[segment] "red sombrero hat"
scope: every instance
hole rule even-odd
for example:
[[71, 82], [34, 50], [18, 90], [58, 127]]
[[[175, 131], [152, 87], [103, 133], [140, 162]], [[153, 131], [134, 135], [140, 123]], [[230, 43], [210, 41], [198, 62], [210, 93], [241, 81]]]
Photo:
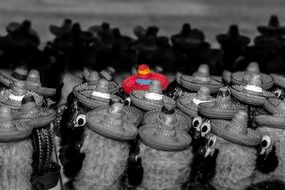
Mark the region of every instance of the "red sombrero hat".
[[218, 92], [217, 96], [215, 100], [211, 102], [207, 102], [199, 104], [198, 109], [199, 113], [204, 116], [208, 118], [215, 119], [232, 119], [235, 114], [240, 110], [244, 110], [245, 106], [242, 105], [236, 101], [234, 101], [231, 97], [231, 93], [229, 88], [227, 87], [222, 87]]
[[241, 85], [246, 85], [249, 81], [251, 77], [253, 74], [257, 74], [261, 76], [261, 87], [266, 90], [270, 89], [273, 85], [274, 82], [272, 77], [269, 75], [262, 73], [260, 73], [260, 71], [258, 63], [254, 62], [251, 62], [248, 66], [246, 70], [247, 71], [242, 71], [233, 73], [232, 72], [230, 81], [232, 84]]
[[179, 80], [181, 85], [185, 88], [191, 91], [197, 92], [200, 88], [202, 86], [203, 86], [207, 87], [210, 91], [210, 93], [215, 93], [217, 92], [219, 88], [223, 87], [223, 83], [219, 80], [215, 80], [218, 78], [212, 78], [214, 77], [210, 76], [209, 70], [209, 66], [205, 64], [201, 64], [198, 69], [197, 72], [194, 73], [193, 76], [186, 75], [182, 75]]
[[127, 78], [122, 82], [122, 87], [124, 91], [128, 94], [129, 94], [134, 90], [144, 90], [144, 91], [148, 90], [148, 89], [150, 85], [153, 80], [157, 80], [160, 81], [162, 88], [164, 91], [167, 87], [169, 82], [166, 76], [158, 73], [151, 72], [149, 67], [147, 65], [143, 64], [138, 67], [138, 72]]
[[210, 96], [210, 90], [206, 87], [202, 86], [197, 93], [183, 93], [177, 100], [177, 107], [179, 108], [185, 113], [191, 117], [194, 117], [198, 115], [198, 105], [203, 102], [210, 102], [214, 99]]
[[261, 88], [261, 76], [256, 74], [253, 74], [247, 85], [234, 85], [231, 87], [231, 91], [232, 95], [240, 101], [251, 105], [263, 105], [266, 99], [266, 98], [273, 97], [274, 97], [274, 94], [270, 92], [266, 91]]
[[233, 118], [231, 121], [221, 120], [211, 120], [211, 129], [213, 133], [222, 138], [233, 143], [246, 146], [255, 146], [261, 143], [262, 139], [262, 135], [261, 135], [260, 131], [255, 130], [248, 128], [247, 127], [247, 122], [248, 116], [246, 112], [244, 111], [239, 111]]
[[32, 91], [28, 91], [26, 88], [26, 82], [24, 81], [17, 81], [12, 84], [12, 89], [8, 89], [2, 90], [0, 92], [0, 104], [3, 105], [8, 106], [14, 109], [20, 109], [22, 100], [23, 99], [25, 95], [29, 95], [33, 96], [37, 105], [40, 106], [43, 104], [43, 97], [36, 93]]

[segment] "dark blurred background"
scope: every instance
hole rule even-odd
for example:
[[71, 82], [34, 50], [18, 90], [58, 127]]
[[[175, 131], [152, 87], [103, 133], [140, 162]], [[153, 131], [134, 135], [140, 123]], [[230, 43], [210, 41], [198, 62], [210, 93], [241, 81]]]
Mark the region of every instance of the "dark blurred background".
[[281, 24], [285, 21], [285, 0], [202, 0], [108, 0], [1, 0], [0, 5], [0, 34], [4, 34], [4, 28], [10, 21], [21, 21], [26, 18], [31, 20], [34, 28], [38, 31], [43, 43], [52, 38], [52, 35], [47, 31], [50, 24], [60, 25], [63, 19], [67, 17], [80, 22], [83, 28], [100, 23], [104, 21], [110, 22], [114, 27], [120, 27], [124, 34], [132, 35], [132, 28], [139, 24], [143, 26], [156, 25], [160, 27], [160, 34], [165, 35], [176, 33], [180, 30], [181, 26], [184, 22], [189, 22], [193, 26], [203, 30], [207, 38], [215, 47], [217, 44], [214, 37], [217, 34], [226, 32], [230, 24], [238, 24], [242, 33], [252, 37], [257, 34], [256, 25], [267, 25], [268, 19], [271, 14], [278, 14]]

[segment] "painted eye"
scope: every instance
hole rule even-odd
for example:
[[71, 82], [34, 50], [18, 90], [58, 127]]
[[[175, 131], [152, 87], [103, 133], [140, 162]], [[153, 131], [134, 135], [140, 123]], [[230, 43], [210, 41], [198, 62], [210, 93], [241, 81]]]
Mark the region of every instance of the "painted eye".
[[81, 114], [77, 116], [76, 120], [77, 126], [84, 126], [86, 123], [86, 116], [82, 114]]
[[201, 126], [201, 136], [203, 137], [211, 131], [211, 126], [210, 122], [204, 122]]
[[199, 117], [195, 117], [192, 122], [192, 126], [197, 130], [200, 130], [200, 126], [202, 123], [202, 118], [198, 116]]
[[280, 97], [282, 94], [282, 90], [279, 89], [274, 91], [275, 96]]
[[208, 146], [211, 148], [215, 145], [216, 141], [216, 137], [217, 136], [213, 135], [208, 139]]
[[271, 142], [271, 138], [267, 135], [265, 135], [264, 137], [263, 135], [261, 146], [262, 144], [262, 148], [266, 149], [270, 146]]

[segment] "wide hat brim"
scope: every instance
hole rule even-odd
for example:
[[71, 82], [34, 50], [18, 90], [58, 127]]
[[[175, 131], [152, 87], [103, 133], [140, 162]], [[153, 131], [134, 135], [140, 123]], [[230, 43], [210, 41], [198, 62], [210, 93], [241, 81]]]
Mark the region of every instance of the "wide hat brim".
[[16, 120], [12, 121], [12, 126], [11, 131], [0, 131], [0, 142], [15, 142], [20, 141], [26, 139], [31, 135], [32, 131], [33, 128], [27, 123], [23, 120]]
[[[192, 100], [195, 98], [196, 98], [196, 93], [184, 93], [183, 95], [178, 98], [176, 103], [178, 108], [191, 117], [195, 117], [198, 116], [198, 105], [193, 102]], [[209, 99], [210, 102], [213, 99]]]
[[246, 146], [255, 146], [261, 143], [262, 138], [261, 133], [258, 132], [250, 128], [247, 128], [247, 134], [238, 134], [232, 131], [227, 129], [227, 125], [231, 125], [231, 121], [221, 120], [211, 120], [211, 131], [218, 136], [223, 138], [224, 139], [233, 143]]
[[29, 116], [29, 113], [24, 113], [20, 110], [15, 110], [14, 113], [14, 117], [20, 119], [24, 120], [31, 126], [35, 128], [45, 127], [46, 126], [53, 122], [56, 117], [56, 111], [52, 109], [46, 108], [39, 108], [38, 112], [34, 115]]
[[[83, 83], [78, 85], [74, 87], [73, 91], [91, 90], [95, 90], [96, 89], [96, 85], [91, 85], [86, 82], [87, 83]], [[118, 83], [114, 81], [109, 81], [109, 88], [110, 94], [114, 94], [118, 92], [120, 87]]]
[[182, 75], [180, 78], [180, 84], [185, 88], [188, 90], [195, 92], [199, 91], [202, 85], [203, 86], [207, 87], [210, 91], [211, 94], [215, 94], [222, 86], [223, 88], [223, 83], [219, 80], [217, 80], [212, 77], [210, 77], [209, 81], [205, 82], [195, 79], [195, 77], [186, 75]]
[[234, 85], [230, 87], [231, 93], [232, 95], [240, 101], [244, 103], [246, 103], [252, 105], [263, 105], [266, 99], [266, 98], [273, 97], [274, 97], [274, 94], [270, 92], [262, 90], [264, 91], [260, 92], [257, 92], [245, 90], [245, 86], [241, 85]]
[[50, 97], [55, 95], [56, 93], [56, 89], [54, 88], [50, 88], [39, 86], [29, 85], [29, 83], [25, 83], [27, 84], [26, 86], [27, 90], [33, 91], [45, 97]]
[[[87, 127], [91, 130], [95, 132], [100, 134], [105, 137], [120, 141], [124, 141], [136, 139], [138, 132], [137, 128], [132, 124], [127, 122], [123, 121], [123, 126], [117, 126], [107, 123], [106, 120], [107, 108], [105, 113], [103, 112], [102, 114], [102, 110], [97, 110], [99, 111], [98, 113], [96, 109], [92, 111], [87, 113], [86, 116]], [[122, 127], [124, 129], [119, 129]]]
[[[192, 122], [190, 117], [189, 117], [181, 111], [177, 109], [176, 108], [173, 114], [176, 119], [176, 123], [173, 125], [178, 129], [183, 130], [187, 132], [190, 130], [191, 125], [190, 125]], [[161, 116], [165, 113], [162, 113], [161, 109], [156, 109], [158, 110], [153, 110], [146, 113], [145, 114], [143, 118], [142, 123], [144, 125], [159, 125], [162, 123], [162, 119]]]
[[[248, 76], [252, 75], [250, 74], [245, 71], [239, 71], [241, 72], [236, 72], [232, 73], [231, 78], [231, 83], [235, 85], [247, 85], [249, 81], [243, 79], [245, 75], [250, 75]], [[261, 77], [261, 88], [265, 89], [263, 90], [267, 90], [269, 89], [273, 86], [274, 82], [272, 77], [271, 76], [266, 74], [261, 73], [259, 74]], [[248, 77], [248, 80], [250, 80], [250, 77]]]
[[159, 150], [168, 151], [176, 151], [183, 150], [189, 148], [192, 140], [190, 136], [185, 132], [184, 131], [176, 130], [176, 134], [175, 138], [159, 138], [158, 130], [156, 130], [160, 127], [164, 127], [162, 126], [149, 125], [145, 125], [139, 128], [139, 133], [141, 141], [148, 146]]
[[282, 88], [285, 88], [285, 77], [277, 74], [269, 74], [273, 77], [274, 83], [274, 84]]
[[146, 95], [147, 91], [139, 90], [134, 90], [130, 95], [131, 102], [136, 106], [146, 111], [148, 111], [156, 109], [162, 108], [163, 105], [168, 104], [175, 105], [175, 101], [169, 97], [163, 95], [163, 99], [161, 100], [152, 100], [145, 98], [145, 93]]
[[262, 34], [266, 34], [265, 35], [273, 32], [278, 34], [281, 35], [285, 34], [285, 27], [279, 26], [280, 27], [265, 26], [257, 26], [257, 30]]
[[233, 36], [235, 37], [228, 35], [230, 34], [220, 34], [216, 36], [217, 41], [221, 43], [222, 44], [226, 42], [231, 42], [236, 41], [234, 42], [238, 43], [243, 46], [248, 45], [250, 42], [250, 38], [245, 36], [240, 35], [236, 36]]
[[[147, 91], [149, 87], [150, 84], [146, 85], [140, 84], [135, 81], [139, 78], [139, 75], [137, 74], [135, 74], [125, 79], [122, 83], [122, 85], [121, 85], [125, 93], [129, 94], [134, 90], [142, 90]], [[167, 77], [161, 74], [157, 73], [151, 73], [147, 75], [150, 76], [146, 79], [144, 80], [156, 80], [160, 81], [161, 86], [163, 90], [166, 90], [167, 86], [168, 86], [169, 82]]]
[[[6, 89], [1, 91], [0, 92], [0, 105], [8, 106], [9, 107], [13, 109], [20, 109], [21, 107], [22, 100], [14, 100], [9, 98], [9, 97], [12, 93], [12, 90], [10, 89]], [[32, 95], [34, 97], [36, 105], [39, 106], [41, 106], [42, 105], [44, 101], [43, 97], [36, 93], [28, 90], [26, 94], [22, 96], [22, 98], [27, 95]]]
[[265, 126], [270, 128], [274, 128], [281, 129], [285, 130], [285, 116], [283, 117], [279, 117], [275, 115], [257, 115], [255, 118], [256, 123], [260, 126]]
[[110, 93], [110, 98], [104, 98], [96, 96], [94, 96], [91, 94], [95, 91], [91, 89], [86, 89], [88, 90], [73, 91], [74, 95], [76, 96], [80, 103], [81, 103], [86, 107], [92, 109], [94, 109], [101, 106], [105, 106], [109, 104], [110, 100], [113, 98], [122, 99], [115, 95], [111, 95]]
[[[19, 79], [17, 79], [12, 76], [13, 72], [14, 71], [4, 69], [2, 70], [0, 70], [0, 82], [7, 87], [10, 87], [13, 82], [19, 81]], [[26, 80], [26, 78], [23, 78], [23, 80]]]
[[[124, 113], [125, 111], [123, 118], [124, 122], [129, 123], [137, 127], [140, 124], [143, 117], [143, 113], [139, 110], [133, 107], [129, 106], [125, 106], [124, 109]], [[96, 109], [96, 113], [101, 114], [105, 114], [105, 116], [108, 112], [107, 111], [110, 106], [109, 105], [107, 106], [103, 106], [99, 107]]]
[[276, 113], [278, 105], [282, 102], [284, 101], [277, 98], [268, 98], [264, 103], [264, 108], [269, 112], [272, 114]]
[[242, 105], [237, 102], [232, 101], [234, 100], [230, 100], [227, 102], [224, 103], [226, 104], [218, 104], [214, 101], [212, 102], [208, 102], [200, 103], [198, 107], [198, 111], [199, 113], [207, 118], [214, 119], [220, 119], [231, 120], [234, 116], [239, 110], [245, 110], [245, 106]]

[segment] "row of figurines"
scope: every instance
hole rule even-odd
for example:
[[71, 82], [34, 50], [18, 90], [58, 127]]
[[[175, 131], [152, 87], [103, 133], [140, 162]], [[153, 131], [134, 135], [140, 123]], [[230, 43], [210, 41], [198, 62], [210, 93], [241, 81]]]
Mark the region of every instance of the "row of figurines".
[[[71, 107], [67, 108], [68, 117], [65, 118], [66, 125], [72, 128], [62, 129], [66, 139], [72, 138], [72, 142], [64, 143], [65, 154], [63, 166], [64, 173], [69, 179], [76, 189], [122, 189], [126, 188], [143, 189], [190, 189], [198, 185], [211, 185], [218, 189], [246, 189], [250, 184], [266, 180], [285, 180], [283, 153], [282, 148], [284, 144], [284, 130], [268, 127], [264, 127], [253, 131], [250, 121], [252, 113], [246, 112], [251, 109], [259, 111], [261, 106], [248, 106], [239, 102], [235, 105], [230, 103], [228, 107], [228, 97], [232, 97], [228, 87], [218, 91], [216, 99], [210, 99], [223, 109], [244, 109], [243, 111], [235, 110], [235, 113], [229, 111], [230, 116], [226, 116], [222, 119], [212, 111], [205, 114], [199, 113], [199, 106], [209, 102], [205, 88], [201, 87], [198, 93], [181, 93], [177, 99], [180, 110], [172, 106], [165, 106], [145, 113], [142, 122], [134, 122], [139, 128], [139, 139], [124, 142], [114, 138], [114, 134], [103, 130], [109, 125], [103, 122], [96, 125], [93, 120], [101, 121], [97, 117], [103, 108], [99, 107], [83, 116], [90, 108], [85, 102], [81, 102], [74, 96], [70, 95]], [[132, 111], [130, 107], [138, 109], [143, 112], [148, 110], [133, 100], [130, 94], [131, 105], [127, 105], [125, 115]], [[125, 116], [125, 121], [130, 122], [139, 117], [131, 116]], [[113, 103], [109, 106], [104, 110], [112, 109]], [[75, 150], [73, 154], [68, 158], [67, 154]], [[103, 118], [108, 122], [109, 117]], [[141, 104], [148, 105], [147, 101]], [[200, 101], [198, 95], [202, 95]], [[145, 100], [150, 97], [144, 96]]]

